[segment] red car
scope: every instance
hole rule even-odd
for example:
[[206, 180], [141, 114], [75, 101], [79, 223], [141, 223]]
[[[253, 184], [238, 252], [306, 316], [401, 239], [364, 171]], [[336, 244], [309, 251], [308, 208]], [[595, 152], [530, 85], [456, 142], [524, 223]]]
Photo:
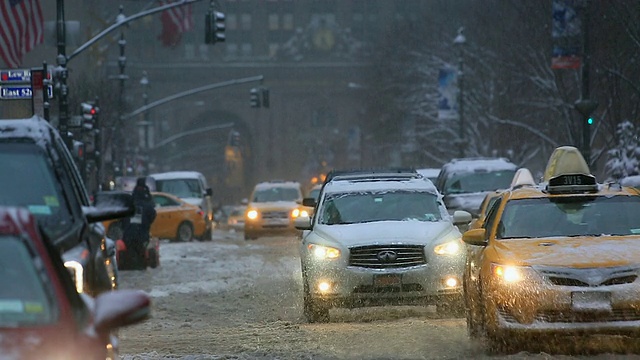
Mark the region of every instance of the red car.
[[26, 209], [18, 208], [0, 207], [0, 278], [5, 286], [0, 286], [0, 358], [28, 360], [45, 358], [54, 359], [80, 360], [117, 358], [117, 342], [112, 332], [121, 327], [139, 322], [147, 318], [150, 312], [150, 298], [144, 292], [135, 290], [116, 290], [103, 293], [95, 298], [78, 294], [70, 274], [63, 264], [59, 251], [43, 238], [34, 218]]

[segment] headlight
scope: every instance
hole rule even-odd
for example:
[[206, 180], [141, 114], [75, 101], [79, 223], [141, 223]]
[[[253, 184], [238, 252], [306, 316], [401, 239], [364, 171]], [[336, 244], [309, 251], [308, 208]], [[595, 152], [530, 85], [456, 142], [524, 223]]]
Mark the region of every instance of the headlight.
[[257, 210], [253, 209], [247, 212], [247, 218], [251, 220], [253, 220], [257, 219], [259, 214]]
[[492, 275], [496, 278], [501, 280], [507, 283], [514, 283], [518, 282], [523, 279], [524, 275], [521, 267], [507, 265], [491, 264], [491, 269]]
[[313, 244], [309, 244], [308, 249], [315, 257], [315, 258], [323, 260], [326, 259], [335, 259], [340, 257], [340, 250], [336, 248], [319, 245]]
[[435, 246], [434, 251], [437, 255], [455, 255], [459, 253], [460, 251], [461, 246], [459, 241], [457, 240], [453, 240], [455, 241], [451, 241]]
[[295, 208], [297, 209], [292, 210], [291, 214], [292, 218], [296, 218], [300, 216], [301, 216], [301, 214], [300, 209], [299, 209]]

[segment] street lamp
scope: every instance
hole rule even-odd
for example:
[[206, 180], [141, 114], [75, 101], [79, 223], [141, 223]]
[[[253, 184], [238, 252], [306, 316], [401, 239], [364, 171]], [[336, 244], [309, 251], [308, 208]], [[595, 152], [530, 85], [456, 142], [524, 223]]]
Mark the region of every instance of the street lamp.
[[457, 98], [458, 106], [459, 132], [458, 136], [459, 146], [459, 157], [465, 157], [465, 140], [464, 117], [464, 66], [463, 47], [467, 41], [464, 35], [463, 36], [464, 27], [459, 27], [458, 33], [453, 42], [453, 43], [459, 50], [459, 64], [457, 80], [458, 84], [458, 100]]
[[[149, 112], [145, 110], [142, 120], [138, 121], [139, 129], [139, 149], [141, 150], [143, 158], [145, 163], [145, 167], [148, 167], [149, 158], [149, 150], [151, 146], [151, 142], [149, 140]], [[142, 92], [143, 103], [144, 107], [148, 105], [148, 93], [149, 81], [147, 72], [143, 70], [143, 73], [139, 83], [141, 85], [143, 93]]]

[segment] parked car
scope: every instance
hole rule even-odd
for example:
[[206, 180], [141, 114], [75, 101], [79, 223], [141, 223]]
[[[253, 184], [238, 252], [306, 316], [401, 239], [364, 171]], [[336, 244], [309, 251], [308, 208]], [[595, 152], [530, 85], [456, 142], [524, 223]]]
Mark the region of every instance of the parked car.
[[194, 171], [173, 171], [171, 172], [157, 173], [147, 176], [153, 180], [153, 186], [149, 188], [153, 191], [168, 193], [180, 198], [190, 204], [198, 206], [202, 209], [206, 226], [206, 230], [199, 238], [203, 240], [211, 240], [211, 233], [214, 226], [214, 207], [212, 190], [208, 185], [206, 179], [202, 173]]
[[143, 321], [150, 315], [150, 298], [143, 291], [131, 290], [117, 290], [103, 293], [94, 298], [78, 293], [70, 274], [63, 264], [59, 251], [51, 241], [33, 213], [25, 208], [14, 208], [0, 207], [0, 276], [7, 285], [0, 288], [0, 357], [4, 359], [60, 359], [77, 360], [118, 358], [118, 342], [113, 333], [119, 328]]
[[78, 284], [83, 284], [77, 289], [92, 295], [111, 290], [113, 286], [107, 263], [110, 257], [107, 251], [107, 242], [103, 230], [96, 223], [106, 220], [129, 216], [133, 213], [132, 199], [114, 199], [107, 196], [101, 201], [92, 206], [85, 187], [71, 154], [55, 128], [42, 118], [35, 116], [28, 119], [0, 120], [0, 197], [3, 205], [24, 207], [32, 213], [42, 227], [47, 239], [61, 252], [65, 253], [65, 259], [69, 270], [75, 274]]
[[471, 338], [481, 338], [488, 353], [515, 352], [545, 336], [622, 335], [638, 341], [638, 322], [640, 318], [640, 283], [637, 279], [640, 258], [640, 192], [632, 188], [611, 184], [598, 184], [578, 150], [572, 147], [562, 147], [555, 151], [545, 173], [545, 182], [538, 186], [524, 186], [503, 191], [489, 213], [483, 227], [464, 232], [463, 239], [468, 245], [469, 255], [464, 276], [468, 331]]
[[435, 185], [438, 176], [441, 170], [441, 168], [421, 168], [416, 170], [419, 174], [433, 182]]
[[244, 236], [245, 240], [256, 239], [261, 236], [285, 234], [296, 234], [297, 232], [292, 220], [300, 216], [303, 198], [301, 186], [299, 182], [289, 181], [270, 181], [256, 184], [249, 201], [245, 215], [244, 224]]
[[460, 230], [454, 225], [470, 223], [472, 215], [460, 210], [451, 217], [442, 201], [442, 197], [433, 184], [415, 172], [334, 174], [322, 189], [314, 218], [302, 217], [295, 222], [297, 228], [305, 231], [300, 248], [303, 289], [304, 314], [309, 322], [328, 321], [330, 307], [355, 307], [392, 304], [436, 305], [439, 312], [449, 314], [460, 314], [463, 308], [462, 277], [465, 260]]
[[446, 207], [452, 213], [457, 210], [464, 210], [470, 212], [474, 217], [478, 216], [481, 204], [487, 193], [500, 189], [508, 188], [518, 167], [505, 158], [479, 158], [467, 158], [453, 159], [442, 167], [435, 184], [439, 191], [443, 194]]

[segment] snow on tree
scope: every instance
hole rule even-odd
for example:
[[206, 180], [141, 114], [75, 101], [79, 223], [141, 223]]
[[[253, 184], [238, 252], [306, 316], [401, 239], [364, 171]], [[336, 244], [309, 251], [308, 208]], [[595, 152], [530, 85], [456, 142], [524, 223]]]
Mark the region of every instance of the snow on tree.
[[606, 163], [606, 169], [609, 177], [616, 180], [628, 176], [640, 174], [640, 129], [635, 127], [630, 121], [624, 121], [617, 125], [616, 133], [618, 141], [616, 146], [607, 151], [609, 158]]

